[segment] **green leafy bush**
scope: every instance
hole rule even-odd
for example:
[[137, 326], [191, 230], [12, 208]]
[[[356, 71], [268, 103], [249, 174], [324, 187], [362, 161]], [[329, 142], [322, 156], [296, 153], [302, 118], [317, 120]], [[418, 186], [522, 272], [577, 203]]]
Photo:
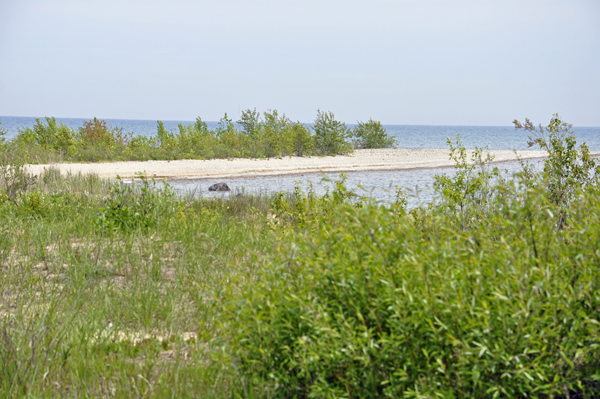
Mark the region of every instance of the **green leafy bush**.
[[124, 153], [129, 146], [133, 134], [124, 134], [122, 128], [113, 127], [109, 128], [105, 121], [94, 118], [93, 120], [84, 122], [83, 126], [77, 131], [77, 152], [70, 154], [79, 160], [89, 162], [96, 162], [107, 159], [114, 158], [121, 159], [126, 158], [119, 155]]
[[[595, 243], [600, 242], [600, 202], [594, 185], [588, 179], [568, 204], [555, 200], [555, 187], [547, 176], [560, 173], [555, 168], [572, 171], [575, 163], [581, 166], [585, 151], [560, 159], [561, 141], [548, 148], [550, 152], [543, 175], [532, 175], [529, 168], [513, 178], [500, 176], [497, 170], [488, 170], [481, 149], [469, 154], [460, 143], [449, 142], [458, 171], [454, 177], [437, 176], [436, 186], [443, 196], [439, 204], [407, 213], [392, 206], [382, 206], [366, 201], [359, 208], [350, 201], [323, 201], [313, 194], [294, 193], [292, 201], [281, 195], [272, 203], [275, 216], [271, 226], [283, 241], [274, 259], [264, 263], [256, 278], [248, 277], [249, 284], [232, 290], [221, 325], [230, 360], [256, 390], [277, 397], [589, 397], [594, 397], [600, 388], [600, 267]], [[568, 209], [568, 228], [558, 228], [563, 209]]]
[[168, 184], [158, 187], [154, 179], [150, 180], [140, 174], [141, 186], [137, 186], [134, 182], [126, 184], [119, 179], [112, 185], [109, 196], [106, 198], [104, 207], [100, 211], [100, 215], [97, 222], [102, 229], [107, 231], [120, 230], [126, 232], [133, 232], [161, 226], [166, 229], [170, 218], [175, 211], [173, 202], [174, 192]]
[[380, 124], [382, 122], [370, 120], [366, 122], [358, 122], [354, 128], [352, 134], [355, 148], [363, 149], [382, 148], [389, 148], [394, 147], [397, 143], [396, 139], [388, 135], [385, 128]]
[[347, 140], [351, 137], [351, 130], [346, 127], [345, 123], [336, 120], [334, 114], [331, 112], [323, 112], [319, 110], [313, 126], [314, 132], [315, 150], [321, 154], [330, 155], [346, 154], [350, 152], [351, 148], [350, 144]]
[[[445, 212], [435, 212], [425, 226], [417, 229], [410, 218], [398, 219], [388, 210], [372, 206], [357, 208], [346, 204], [334, 208], [330, 217], [311, 226], [310, 233], [293, 234], [280, 253], [280, 261], [265, 266], [259, 277], [241, 290], [240, 298], [230, 304], [225, 327], [233, 357], [249, 379], [272, 389], [281, 397], [517, 397], [534, 394], [549, 397], [594, 386], [600, 367], [600, 296], [596, 287], [600, 274], [593, 248], [583, 243], [600, 241], [595, 225], [600, 222], [600, 209], [597, 203], [587, 203], [592, 216], [578, 222], [578, 230], [560, 237], [538, 233], [553, 227], [542, 213], [553, 208], [542, 207], [532, 222], [539, 239], [545, 243], [545, 261], [537, 259], [529, 237], [516, 228], [527, 211], [516, 209], [509, 218], [495, 217], [492, 231], [477, 230], [470, 234], [444, 227], [453, 224]], [[542, 192], [536, 204], [546, 203]]]
[[544, 170], [542, 175], [527, 174], [528, 178], [543, 185], [548, 193], [549, 200], [558, 205], [560, 209], [560, 217], [559, 226], [563, 227], [566, 222], [568, 208], [583, 190], [597, 189], [600, 177], [600, 162], [590, 154], [589, 148], [583, 142], [578, 151], [575, 134], [569, 129], [573, 126], [561, 120], [558, 114], [554, 114], [547, 128], [540, 125], [536, 128], [530, 120], [526, 119], [524, 125], [515, 119], [514, 123], [517, 129], [523, 129], [531, 134], [528, 143], [530, 147], [536, 145], [542, 149], [548, 151], [548, 157], [544, 162]]
[[454, 161], [455, 167], [453, 177], [446, 174], [434, 176], [434, 187], [440, 195], [443, 202], [442, 206], [446, 207], [454, 214], [458, 215], [463, 225], [473, 218], [481, 218], [486, 216], [497, 192], [494, 180], [500, 176], [498, 168], [491, 169], [486, 165], [494, 159], [488, 153], [485, 157], [483, 150], [478, 148], [468, 153], [458, 135], [454, 144], [448, 137], [447, 142], [450, 148], [450, 159]]
[[45, 117], [46, 125], [38, 118], [36, 118], [36, 124], [31, 128], [20, 129], [15, 141], [18, 148], [33, 150], [37, 147], [41, 150], [54, 151], [61, 156], [70, 156], [75, 150], [77, 140], [76, 133], [62, 123], [57, 124], [55, 117]]
[[277, 110], [268, 110], [262, 115], [255, 110], [249, 110], [242, 111], [242, 116], [237, 122], [242, 128], [242, 132], [249, 141], [249, 149], [253, 157], [269, 157], [286, 155], [290, 156], [294, 155], [301, 156], [313, 150], [313, 141], [309, 129], [299, 122], [293, 122], [283, 114], [280, 116]]

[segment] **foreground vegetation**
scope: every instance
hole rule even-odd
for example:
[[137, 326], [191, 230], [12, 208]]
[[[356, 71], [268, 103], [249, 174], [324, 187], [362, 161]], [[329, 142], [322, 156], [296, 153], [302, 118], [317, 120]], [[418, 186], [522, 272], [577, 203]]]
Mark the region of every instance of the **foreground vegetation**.
[[451, 143], [457, 174], [435, 178], [440, 202], [408, 211], [402, 190], [391, 205], [358, 198], [344, 186], [344, 175], [325, 196], [299, 190], [270, 197], [234, 196], [227, 199], [202, 199], [177, 195], [168, 187], [144, 179], [140, 185], [104, 181], [92, 176], [61, 176], [52, 171], [34, 179], [6, 162], [2, 167], [0, 209], [0, 391], [1, 397], [420, 397], [596, 397], [600, 387], [600, 202], [597, 163], [584, 146], [577, 149], [567, 126], [555, 117], [547, 129], [537, 130], [529, 123], [516, 125], [532, 132], [532, 141], [550, 151], [543, 172], [524, 165], [522, 173], [512, 178], [489, 169], [478, 151], [470, 161], [460, 143]]
[[261, 158], [290, 156], [347, 154], [355, 148], [380, 148], [393, 147], [396, 142], [377, 121], [360, 122], [352, 129], [336, 119], [331, 112], [318, 112], [312, 128], [299, 122], [293, 122], [283, 114], [279, 114], [276, 110], [265, 112], [262, 116], [255, 110], [244, 110], [237, 125], [225, 115], [215, 130], [210, 130], [205, 122], [198, 118], [193, 125], [178, 124], [178, 132], [167, 131], [162, 122], [158, 122], [156, 136], [148, 137], [124, 132], [122, 128], [107, 126], [106, 122], [93, 118], [76, 131], [49, 117], [45, 118], [45, 122], [38, 119], [32, 128], [21, 129], [14, 139], [7, 142], [1, 139], [3, 132], [0, 125], [0, 154], [5, 153], [13, 162], [40, 163], [63, 161], [92, 162], [105, 161], [195, 159], [228, 158], [240, 157], [249, 158]]

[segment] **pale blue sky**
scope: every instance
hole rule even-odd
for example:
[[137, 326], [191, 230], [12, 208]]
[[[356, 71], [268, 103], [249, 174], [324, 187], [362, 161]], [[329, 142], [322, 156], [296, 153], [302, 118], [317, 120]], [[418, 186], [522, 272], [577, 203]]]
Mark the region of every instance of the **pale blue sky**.
[[600, 126], [600, 0], [519, 0], [442, 1], [422, 0], [266, 1], [36, 0], [0, 0], [0, 115], [179, 120], [193, 120], [197, 115], [206, 120], [218, 120], [226, 111], [236, 119], [243, 108], [278, 109], [296, 121], [311, 122], [317, 109], [330, 110], [347, 123], [373, 118], [388, 124], [509, 125], [514, 118], [529, 118], [546, 124], [555, 111], [577, 126]]

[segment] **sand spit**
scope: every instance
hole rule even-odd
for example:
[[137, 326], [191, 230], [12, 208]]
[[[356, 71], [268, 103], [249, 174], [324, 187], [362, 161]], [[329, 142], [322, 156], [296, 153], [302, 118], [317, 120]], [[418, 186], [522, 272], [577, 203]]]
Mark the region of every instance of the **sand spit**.
[[[136, 173], [141, 172], [150, 177], [173, 179], [206, 179], [299, 174], [315, 172], [323, 172], [397, 170], [424, 168], [435, 168], [453, 166], [454, 162], [449, 159], [449, 149], [426, 149], [420, 150], [398, 149], [374, 149], [372, 150], [357, 150], [349, 156], [305, 157], [291, 157], [264, 159], [230, 159], [155, 161], [139, 161], [104, 163], [67, 163], [28, 165], [29, 173], [40, 174], [44, 169], [53, 168], [64, 174], [70, 173], [96, 174], [101, 177], [116, 178], [117, 175], [125, 179], [136, 177]], [[494, 162], [514, 161], [519, 157], [526, 159], [543, 158], [548, 154], [544, 151], [484, 151], [494, 156]]]

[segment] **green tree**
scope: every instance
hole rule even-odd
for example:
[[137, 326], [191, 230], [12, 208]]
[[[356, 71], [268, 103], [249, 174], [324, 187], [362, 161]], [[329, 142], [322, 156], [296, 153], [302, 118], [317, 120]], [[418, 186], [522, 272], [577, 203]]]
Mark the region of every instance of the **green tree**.
[[255, 140], [260, 133], [261, 123], [260, 112], [257, 112], [255, 107], [253, 110], [247, 109], [243, 111], [240, 118], [237, 122], [242, 128], [242, 132]]
[[359, 121], [353, 130], [353, 137], [355, 148], [363, 149], [380, 148], [388, 148], [396, 146], [396, 139], [388, 135], [386, 129], [381, 124], [381, 122], [370, 119], [368, 122], [361, 122]]
[[45, 117], [46, 125], [38, 118], [36, 118], [36, 123], [33, 128], [19, 129], [19, 133], [16, 139], [21, 145], [30, 146], [39, 146], [47, 150], [53, 150], [65, 155], [69, 154], [73, 151], [77, 139], [74, 131], [62, 123], [58, 124], [54, 117]]
[[314, 145], [312, 136], [308, 128], [303, 124], [299, 122], [295, 122], [287, 125], [285, 133], [285, 143], [287, 154], [291, 156], [292, 155], [302, 156], [306, 153], [308, 153], [313, 150]]
[[318, 109], [316, 119], [315, 119], [313, 128], [315, 133], [314, 138], [316, 150], [320, 153], [330, 155], [345, 154], [351, 152], [351, 145], [347, 141], [351, 136], [351, 130], [346, 127], [345, 123], [336, 120], [332, 112], [323, 112]]

